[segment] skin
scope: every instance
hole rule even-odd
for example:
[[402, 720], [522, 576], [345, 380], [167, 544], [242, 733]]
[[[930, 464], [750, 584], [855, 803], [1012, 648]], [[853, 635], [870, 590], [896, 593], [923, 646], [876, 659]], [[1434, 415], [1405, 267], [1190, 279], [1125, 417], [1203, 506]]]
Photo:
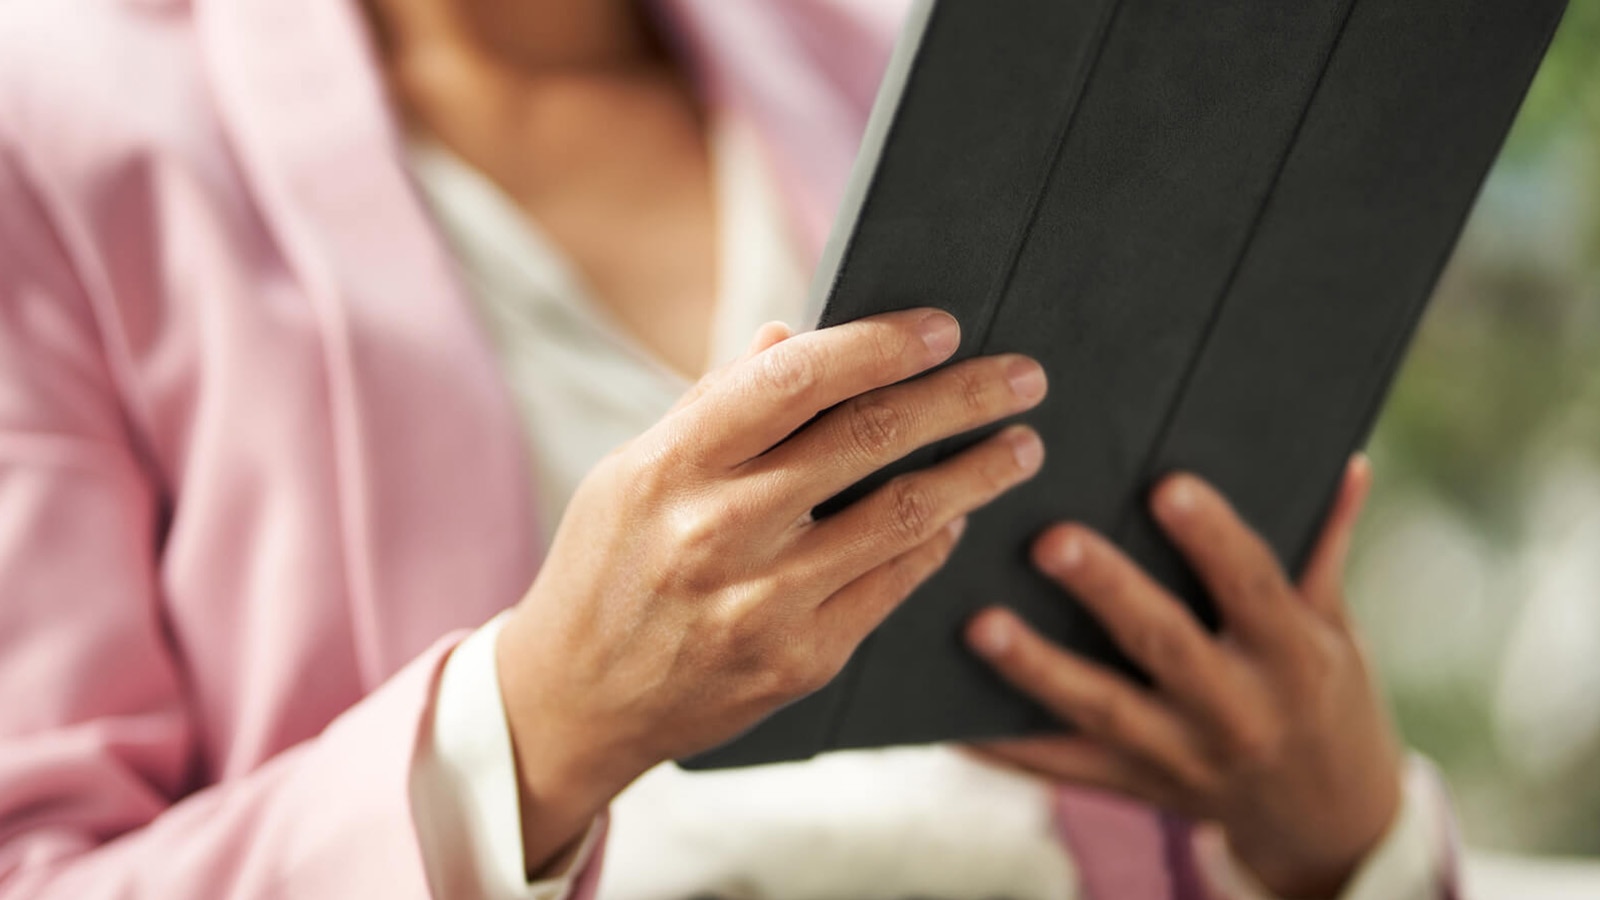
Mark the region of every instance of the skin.
[[1210, 486], [1187, 474], [1169, 478], [1153, 493], [1152, 511], [1207, 586], [1226, 622], [1222, 635], [1210, 636], [1183, 606], [1101, 537], [1078, 525], [1061, 525], [1042, 534], [1032, 551], [1037, 567], [1093, 611], [1128, 655], [1154, 678], [1150, 689], [1053, 646], [1003, 609], [988, 610], [971, 622], [969, 644], [1011, 682], [1079, 729], [1074, 736], [1009, 742], [984, 748], [990, 758], [1060, 781], [1106, 789], [1222, 826], [1235, 855], [1280, 897], [1334, 898], [1396, 817], [1400, 799], [1400, 748], [1344, 601], [1343, 573], [1354, 526], [1371, 481], [1365, 459], [1353, 461], [1319, 543], [1299, 584], [1291, 584], [1266, 545]]
[[[523, 808], [529, 859], [569, 841], [626, 785], [656, 764], [715, 746], [832, 679], [866, 635], [944, 562], [959, 536], [964, 516], [1038, 472], [1044, 450], [1035, 433], [1013, 428], [929, 471], [897, 479], [846, 513], [816, 522], [808, 510], [853, 482], [918, 447], [1030, 408], [1045, 396], [1044, 372], [1031, 360], [1004, 356], [961, 364], [907, 384], [897, 384], [949, 358], [959, 340], [954, 320], [941, 313], [914, 310], [784, 340], [707, 379], [678, 411], [604, 462], [579, 486], [538, 579], [501, 634], [499, 671], [524, 788]], [[762, 342], [787, 334], [778, 327], [763, 334]]]
[[[957, 347], [957, 325], [945, 314], [914, 309], [800, 337], [766, 326], [741, 360], [706, 375], [656, 427], [606, 458], [578, 488], [535, 584], [510, 616], [496, 649], [521, 784], [524, 856], [531, 877], [559, 870], [594, 817], [632, 780], [659, 763], [713, 747], [830, 680], [864, 637], [948, 558], [969, 513], [1036, 474], [1044, 451], [1033, 431], [1015, 427], [927, 472], [900, 478], [842, 515], [815, 523], [808, 510], [843, 487], [917, 448], [1033, 408], [1047, 391], [1042, 370], [1021, 356], [981, 359], [933, 372]], [[1049, 530], [1035, 546], [1035, 563], [1096, 614], [1157, 680], [1148, 690], [1052, 646], [1001, 609], [977, 617], [968, 637], [1002, 674], [1079, 729], [1078, 737], [990, 745], [987, 757], [1065, 783], [1115, 790], [1222, 826], [1238, 858], [1283, 896], [1332, 897], [1394, 819], [1399, 793], [1398, 747], [1344, 611], [1339, 574], [1368, 475], [1355, 465], [1307, 577], [1292, 586], [1256, 536], [1202, 483], [1180, 475], [1154, 494], [1158, 516], [1215, 593], [1228, 627], [1216, 638], [1100, 538], [1073, 524]], [[705, 118], [687, 80], [633, 4], [622, 0], [366, 0], [395, 105], [411, 129], [441, 142], [495, 181], [573, 262], [596, 302], [647, 348], [688, 376], [705, 372], [715, 285], [716, 227]]]
[[497, 184], [567, 257], [592, 300], [617, 325], [690, 381], [706, 373], [717, 284], [717, 221], [705, 114], [685, 74], [629, 4], [599, 0], [368, 0], [392, 97], [409, 128], [443, 144]]

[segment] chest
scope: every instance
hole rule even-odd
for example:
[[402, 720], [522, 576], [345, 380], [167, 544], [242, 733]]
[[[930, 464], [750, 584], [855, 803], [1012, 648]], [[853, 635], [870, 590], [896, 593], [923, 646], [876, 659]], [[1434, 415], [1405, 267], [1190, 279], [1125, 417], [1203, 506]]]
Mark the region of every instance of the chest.
[[705, 371], [713, 351], [709, 338], [718, 287], [718, 188], [706, 121], [686, 85], [671, 77], [637, 81], [560, 84], [542, 89], [486, 130], [439, 130], [439, 139], [503, 190], [519, 212], [564, 257], [589, 300], [626, 333], [676, 373], [693, 379]]
[[[541, 516], [548, 527], [557, 521], [575, 486], [601, 456], [655, 424], [691, 384], [691, 375], [660, 352], [662, 329], [636, 319], [631, 322], [598, 298], [595, 286], [572, 255], [552, 237], [547, 223], [533, 220], [505, 188], [433, 139], [415, 140], [411, 154], [412, 173], [455, 254], [462, 279], [498, 351], [497, 356], [523, 414]], [[706, 128], [715, 206], [715, 283], [686, 290], [675, 300], [653, 296], [654, 309], [704, 349], [710, 365], [719, 365], [740, 353], [761, 324], [778, 319], [803, 329], [806, 274], [787, 227], [782, 200], [758, 136], [741, 119], [719, 118]]]

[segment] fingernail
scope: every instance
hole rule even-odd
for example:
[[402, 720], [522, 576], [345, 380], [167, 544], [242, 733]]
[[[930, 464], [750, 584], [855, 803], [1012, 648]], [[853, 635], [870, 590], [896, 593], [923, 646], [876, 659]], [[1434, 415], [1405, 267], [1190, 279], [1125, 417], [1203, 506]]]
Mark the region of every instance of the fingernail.
[[1025, 473], [1030, 474], [1038, 470], [1042, 463], [1044, 455], [1044, 447], [1038, 435], [1029, 429], [1017, 428], [1008, 437], [1017, 466]]
[[1159, 498], [1158, 513], [1165, 517], [1178, 518], [1186, 515], [1193, 510], [1197, 502], [1197, 492], [1191, 479], [1186, 476], [1178, 476], [1170, 481], [1163, 490]]
[[952, 540], [959, 540], [966, 530], [968, 523], [968, 518], [964, 516], [951, 522], [946, 526], [946, 530], [949, 536]]
[[1082, 563], [1084, 556], [1084, 550], [1081, 538], [1075, 535], [1070, 535], [1061, 540], [1054, 555], [1054, 561], [1058, 572], [1065, 573], [1075, 569]]
[[1012, 390], [1018, 399], [1031, 403], [1042, 398], [1047, 390], [1047, 380], [1044, 371], [1036, 362], [1026, 359], [1016, 359], [1007, 366], [1007, 377]]
[[1013, 642], [1013, 635], [1011, 626], [1001, 614], [991, 614], [983, 617], [973, 630], [971, 641], [974, 650], [984, 657], [995, 658], [1002, 656], [1009, 650]]
[[956, 320], [948, 314], [935, 312], [924, 317], [918, 324], [919, 333], [928, 350], [937, 357], [943, 358], [955, 352], [960, 343], [960, 327]]

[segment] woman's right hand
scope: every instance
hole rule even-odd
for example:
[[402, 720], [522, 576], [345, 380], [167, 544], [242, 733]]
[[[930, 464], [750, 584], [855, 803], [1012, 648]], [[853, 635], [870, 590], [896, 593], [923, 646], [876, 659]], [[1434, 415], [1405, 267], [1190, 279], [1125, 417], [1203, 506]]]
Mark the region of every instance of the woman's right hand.
[[952, 357], [960, 342], [957, 323], [943, 312], [913, 309], [797, 336], [766, 331], [750, 355], [705, 380], [657, 426], [604, 459], [577, 489], [536, 582], [498, 637], [497, 664], [523, 788], [524, 836], [531, 869], [550, 857], [622, 788], [653, 765], [714, 747], [832, 680], [865, 637], [948, 558], [968, 514], [1038, 472], [1044, 451], [1037, 434], [1022, 426], [1009, 429], [927, 470], [902, 476], [834, 516], [815, 522], [809, 512], [819, 503], [920, 447], [1030, 409], [1045, 397], [1045, 375], [1036, 362], [1016, 355], [970, 360], [918, 378]]

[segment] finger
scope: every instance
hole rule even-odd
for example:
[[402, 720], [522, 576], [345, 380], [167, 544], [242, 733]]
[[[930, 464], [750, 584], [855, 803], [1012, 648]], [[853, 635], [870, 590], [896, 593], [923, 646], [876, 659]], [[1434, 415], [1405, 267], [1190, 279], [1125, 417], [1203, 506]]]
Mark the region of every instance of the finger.
[[1172, 809], [1182, 804], [1179, 792], [1137, 760], [1088, 738], [1069, 736], [1018, 740], [977, 746], [973, 749], [985, 760], [1032, 774], [1053, 782], [1111, 792], [1151, 805]]
[[732, 468], [769, 450], [823, 411], [856, 396], [916, 376], [947, 360], [960, 345], [959, 327], [954, 318], [940, 311], [924, 309], [885, 314], [797, 336], [737, 365], [684, 414], [676, 432], [697, 463], [713, 468]]
[[1233, 662], [1189, 610], [1110, 543], [1085, 527], [1068, 524], [1047, 530], [1033, 546], [1035, 566], [1075, 597], [1102, 623], [1120, 648], [1182, 706], [1218, 721], [1232, 721], [1242, 700]]
[[758, 330], [750, 346], [746, 352], [745, 358], [752, 357], [794, 336], [794, 331], [786, 323], [779, 321], [774, 321], [762, 325]]
[[1355, 529], [1370, 492], [1372, 477], [1371, 466], [1366, 456], [1357, 454], [1348, 466], [1332, 509], [1301, 578], [1300, 593], [1309, 607], [1330, 621], [1341, 621], [1344, 616], [1344, 575]]
[[1036, 474], [1043, 463], [1044, 448], [1037, 434], [1027, 427], [1014, 426], [946, 461], [928, 469], [899, 476], [841, 512], [810, 526], [800, 540], [799, 555], [811, 581], [822, 587], [824, 597], [868, 571], [928, 541], [952, 520], [965, 516]]
[[1035, 361], [1019, 355], [970, 360], [919, 379], [862, 395], [833, 410], [770, 453], [750, 463], [775, 476], [771, 482], [797, 517], [853, 484], [922, 447], [955, 435], [965, 433], [1034, 407], [1042, 400], [1048, 387], [1044, 370]]
[[946, 525], [934, 538], [870, 571], [833, 595], [819, 608], [820, 630], [830, 646], [846, 657], [919, 587], [944, 566], [966, 529], [967, 519], [959, 518]]
[[1143, 690], [1110, 671], [1061, 650], [1008, 611], [996, 608], [984, 611], [968, 626], [968, 644], [1009, 683], [1041, 704], [1046, 709], [1079, 728], [1088, 737], [1147, 762], [1168, 777], [1195, 790], [1209, 790], [1215, 777], [1200, 739], [1180, 716]]
[[760, 354], [793, 336], [793, 332], [787, 324], [775, 321], [764, 324], [759, 328], [750, 345], [740, 357], [708, 373], [693, 385], [673, 406], [669, 414], [677, 412], [696, 402], [738, 365]]
[[1155, 492], [1151, 503], [1157, 519], [1207, 588], [1230, 632], [1245, 642], [1263, 648], [1294, 651], [1302, 636], [1303, 613], [1275, 553], [1238, 515], [1228, 502], [1208, 484], [1191, 475], [1175, 475], [1165, 480]]

